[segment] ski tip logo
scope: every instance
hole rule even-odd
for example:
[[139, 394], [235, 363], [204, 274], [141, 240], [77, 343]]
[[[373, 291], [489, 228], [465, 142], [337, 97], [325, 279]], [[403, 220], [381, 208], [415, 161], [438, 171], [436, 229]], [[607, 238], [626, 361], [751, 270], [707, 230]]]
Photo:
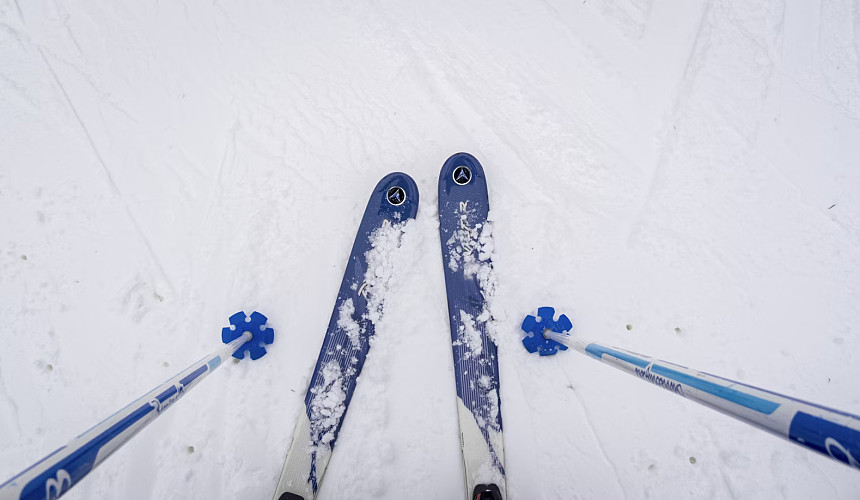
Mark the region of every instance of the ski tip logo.
[[394, 186], [389, 189], [387, 193], [386, 198], [389, 203], [394, 206], [399, 206], [403, 204], [406, 200], [406, 194], [403, 188], [399, 186]]
[[457, 166], [453, 171], [453, 179], [455, 183], [462, 186], [468, 184], [471, 180], [472, 174], [469, 168], [465, 166]]

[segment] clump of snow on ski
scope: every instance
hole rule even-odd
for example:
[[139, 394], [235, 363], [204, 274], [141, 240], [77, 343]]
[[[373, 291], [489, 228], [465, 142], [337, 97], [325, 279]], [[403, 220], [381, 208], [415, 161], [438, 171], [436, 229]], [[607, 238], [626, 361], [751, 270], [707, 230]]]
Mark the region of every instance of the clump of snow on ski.
[[319, 453], [328, 452], [328, 449], [320, 449], [320, 447], [329, 447], [329, 443], [334, 439], [333, 431], [339, 422], [346, 409], [345, 403], [346, 399], [343, 377], [340, 367], [335, 361], [330, 361], [323, 366], [322, 373], [325, 385], [315, 387], [310, 390], [318, 397], [313, 399], [311, 407], [310, 427], [311, 435], [318, 438], [311, 441], [311, 446], [307, 451], [311, 453]]
[[[315, 497], [318, 492], [360, 373], [365, 362], [376, 323], [382, 319], [385, 302], [394, 282], [396, 258], [403, 234], [416, 213], [418, 200], [417, 188], [407, 175], [396, 173], [385, 177], [377, 186], [365, 212], [350, 256], [335, 306], [305, 398], [305, 411], [300, 414], [275, 493], [275, 499], [286, 493], [298, 495], [306, 499]], [[408, 199], [396, 205], [388, 202], [386, 193], [395, 185], [403, 187]]]
[[338, 309], [338, 320], [337, 327], [345, 331], [354, 348], [358, 348], [360, 345], [360, 338], [361, 328], [357, 321], [354, 320], [353, 316], [355, 312], [355, 306], [352, 298], [349, 298], [343, 301]]
[[401, 246], [401, 242], [407, 225], [411, 223], [411, 220], [392, 224], [389, 220], [384, 220], [382, 226], [374, 231], [370, 239], [371, 249], [366, 252], [365, 256], [368, 267], [364, 279], [367, 302], [367, 309], [366, 318], [374, 323], [381, 319], [383, 312], [384, 302], [395, 282], [397, 251]]
[[466, 359], [481, 355], [483, 351], [483, 333], [477, 329], [475, 319], [470, 314], [463, 310], [460, 310], [460, 323], [458, 331], [458, 339], [454, 341], [454, 345], [464, 345], [466, 348]]

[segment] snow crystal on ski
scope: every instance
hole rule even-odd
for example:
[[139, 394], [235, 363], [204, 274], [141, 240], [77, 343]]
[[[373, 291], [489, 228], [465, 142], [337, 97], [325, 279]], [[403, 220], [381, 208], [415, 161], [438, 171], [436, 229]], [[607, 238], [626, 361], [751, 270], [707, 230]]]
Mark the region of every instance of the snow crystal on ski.
[[[320, 436], [317, 442], [309, 452], [327, 451], [328, 445], [334, 437], [334, 430], [346, 409], [345, 405], [346, 393], [343, 386], [343, 376], [340, 368], [336, 361], [332, 360], [325, 364], [321, 371], [324, 379], [324, 385], [316, 387], [310, 390], [317, 395], [311, 406], [310, 428], [313, 436]], [[320, 444], [325, 446], [327, 450], [318, 450], [317, 448]]]
[[475, 319], [464, 310], [460, 310], [461, 323], [458, 334], [458, 339], [454, 345], [465, 345], [467, 348], [466, 357], [467, 359], [472, 357], [479, 356], [483, 351], [482, 334], [476, 327]]
[[362, 332], [359, 323], [354, 320], [353, 316], [355, 312], [355, 306], [352, 298], [349, 298], [343, 302], [338, 309], [338, 316], [337, 327], [345, 331], [354, 349], [359, 349], [361, 346], [361, 342], [360, 337]]
[[363, 293], [368, 302], [366, 318], [375, 324], [381, 319], [383, 313], [384, 301], [395, 280], [396, 250], [400, 248], [403, 235], [412, 220], [395, 223], [385, 220], [381, 227], [374, 230], [370, 237], [371, 249], [364, 253], [367, 264], [367, 270], [364, 277]]

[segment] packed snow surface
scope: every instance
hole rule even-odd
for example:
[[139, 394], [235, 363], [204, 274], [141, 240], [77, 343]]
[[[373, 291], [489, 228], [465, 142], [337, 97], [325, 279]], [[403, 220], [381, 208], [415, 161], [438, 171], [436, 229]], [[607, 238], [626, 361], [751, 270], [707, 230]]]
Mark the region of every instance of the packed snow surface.
[[860, 12], [857, 1], [697, 0], [684, 1], [402, 2], [60, 2], [0, 0], [0, 403], [0, 482], [13, 475], [217, 347], [220, 329], [237, 310], [264, 312], [277, 335], [264, 359], [226, 364], [76, 486], [65, 498], [271, 498], [367, 197], [377, 180], [391, 171], [407, 171], [422, 190], [419, 215], [402, 237], [403, 256], [318, 498], [361, 498], [464, 498], [451, 351], [436, 209], [437, 172], [450, 153], [468, 150], [485, 166], [493, 219], [493, 268], [508, 490], [511, 498], [857, 498], [860, 473], [570, 351], [542, 359], [522, 349], [519, 322], [545, 304], [573, 318], [574, 334], [860, 414]]

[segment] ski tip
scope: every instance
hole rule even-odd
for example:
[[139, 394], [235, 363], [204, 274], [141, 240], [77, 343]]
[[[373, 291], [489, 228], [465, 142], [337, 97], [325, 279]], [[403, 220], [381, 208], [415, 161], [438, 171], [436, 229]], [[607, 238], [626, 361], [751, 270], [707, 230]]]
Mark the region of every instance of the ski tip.
[[548, 338], [544, 337], [544, 331], [549, 330], [558, 333], [565, 333], [572, 329], [572, 323], [566, 315], [562, 314], [555, 320], [555, 309], [552, 307], [540, 307], [537, 312], [537, 316], [529, 315], [525, 317], [521, 326], [526, 335], [522, 340], [523, 345], [529, 353], [533, 353], [538, 352], [540, 356], [555, 355], [559, 350], [567, 350], [567, 346]]
[[445, 162], [440, 172], [439, 183], [440, 191], [444, 189], [447, 192], [456, 187], [463, 187], [481, 185], [486, 185], [483, 168], [479, 161], [471, 154], [463, 152], [459, 152], [449, 157]]
[[255, 311], [250, 315], [246, 315], [243, 311], [239, 311], [228, 318], [231, 326], [222, 328], [222, 342], [226, 344], [238, 338], [246, 332], [250, 332], [252, 336], [250, 340], [241, 345], [232, 355], [237, 359], [244, 359], [246, 350], [253, 361], [264, 356], [267, 352], [265, 346], [273, 343], [274, 337], [274, 330], [266, 325], [267, 321], [267, 317], [259, 312]]
[[382, 178], [377, 184], [368, 207], [378, 209], [378, 213], [383, 213], [403, 220], [416, 217], [419, 200], [419, 193], [416, 182], [407, 174], [400, 172], [393, 172]]
[[472, 495], [472, 500], [503, 500], [502, 494], [498, 486], [494, 484], [477, 484], [473, 490]]

